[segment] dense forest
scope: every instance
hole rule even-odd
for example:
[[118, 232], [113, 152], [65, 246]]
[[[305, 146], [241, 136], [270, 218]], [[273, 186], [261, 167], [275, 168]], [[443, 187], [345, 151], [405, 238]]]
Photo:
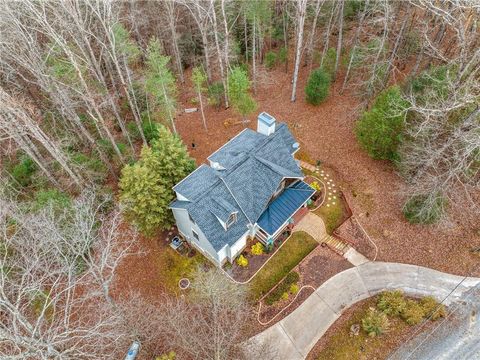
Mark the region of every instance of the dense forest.
[[[291, 79], [290, 102], [303, 98], [314, 107], [322, 103], [329, 93], [351, 91], [361, 104], [354, 131], [359, 144], [371, 158], [389, 161], [404, 181], [406, 197], [402, 210], [410, 223], [448, 225], [451, 214], [479, 213], [480, 169], [480, 6], [472, 1], [306, 0], [242, 0], [98, 1], [26, 1], [0, 3], [0, 313], [0, 353], [2, 358], [111, 358], [112, 352], [124, 351], [133, 338], [149, 339], [158, 325], [169, 342], [151, 345], [151, 352], [157, 354], [173, 349], [187, 358], [227, 359], [244, 356], [237, 348], [242, 336], [242, 303], [229, 304], [221, 289], [206, 289], [207, 280], [198, 275], [196, 292], [201, 300], [191, 312], [204, 314], [203, 324], [211, 324], [216, 314], [211, 312], [212, 290], [229, 325], [228, 339], [218, 337], [217, 343], [206, 345], [218, 332], [189, 331], [190, 338], [180, 336], [188, 327], [190, 318], [175, 318], [179, 312], [189, 313], [167, 301], [161, 306], [164, 317], [149, 325], [141, 309], [149, 306], [133, 295], [119, 303], [109, 292], [115, 268], [126, 255], [137, 250], [137, 230], [148, 236], [173, 224], [167, 205], [173, 198], [171, 187], [196, 167], [177, 131], [177, 115], [185, 111], [180, 96], [191, 84], [204, 132], [210, 131], [206, 109], [232, 109], [245, 125], [256, 112], [259, 84], [267, 80], [272, 69], [284, 71]], [[303, 68], [309, 73], [305, 88], [299, 87], [299, 73]], [[123, 225], [120, 216], [125, 216], [136, 228]], [[137, 317], [137, 326], [127, 327]], [[218, 280], [214, 285], [229, 287]], [[79, 311], [93, 316], [78, 316]]]

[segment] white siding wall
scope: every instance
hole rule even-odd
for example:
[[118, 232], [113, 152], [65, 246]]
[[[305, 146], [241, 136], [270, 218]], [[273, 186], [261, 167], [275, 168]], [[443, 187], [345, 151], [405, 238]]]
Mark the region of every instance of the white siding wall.
[[229, 252], [229, 247], [230, 246], [226, 245], [218, 252], [218, 258], [220, 263], [223, 264], [226, 259], [227, 261], [227, 257]]
[[231, 263], [239, 254], [245, 248], [249, 231], [248, 231], [240, 238], [230, 247], [229, 248], [229, 259]]
[[[212, 246], [198, 226], [190, 221], [187, 210], [183, 209], [172, 209], [176, 222], [177, 226], [179, 230], [186, 238], [186, 240], [203, 253], [213, 261], [218, 264], [222, 261], [219, 259], [219, 255]], [[192, 228], [199, 236], [199, 240], [193, 237]]]

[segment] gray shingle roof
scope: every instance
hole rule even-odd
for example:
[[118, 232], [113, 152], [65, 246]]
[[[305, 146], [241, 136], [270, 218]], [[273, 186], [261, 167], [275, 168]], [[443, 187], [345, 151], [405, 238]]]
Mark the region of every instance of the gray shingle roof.
[[213, 198], [212, 201], [215, 205], [211, 211], [211, 212], [225, 223], [226, 223], [228, 219], [231, 214], [238, 211], [235, 207], [235, 206], [229, 203], [223, 198]]
[[205, 192], [210, 188], [217, 182], [219, 181], [216, 171], [206, 164], [203, 164], [193, 172], [186, 177], [180, 182], [173, 187], [173, 189], [189, 200], [193, 201], [200, 195]]
[[[292, 145], [296, 142], [285, 123], [278, 123], [275, 132], [268, 137], [249, 129], [243, 131], [209, 157], [209, 160], [220, 163], [226, 170], [215, 170], [206, 165], [201, 166], [173, 188], [190, 201], [186, 204], [177, 200], [171, 203], [170, 207], [185, 208], [217, 251], [227, 244], [232, 245], [248, 230], [247, 225], [255, 223], [259, 218], [267, 206], [272, 196], [278, 188], [283, 178], [302, 178], [303, 174], [291, 154], [297, 149]], [[216, 217], [225, 222], [229, 215], [234, 211], [238, 212], [236, 223], [225, 230]]]
[[207, 159], [218, 163], [227, 169], [231, 168], [244, 158], [245, 154], [256, 148], [262, 141], [267, 138], [266, 136], [248, 128], [246, 128], [236, 136], [211, 155]]

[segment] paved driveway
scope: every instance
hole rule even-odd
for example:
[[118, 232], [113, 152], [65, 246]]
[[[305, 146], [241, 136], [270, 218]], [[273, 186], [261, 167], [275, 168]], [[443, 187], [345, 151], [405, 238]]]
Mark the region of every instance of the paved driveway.
[[282, 320], [249, 340], [255, 343], [264, 343], [275, 344], [278, 359], [295, 360], [304, 359], [316, 343], [346, 308], [359, 301], [372, 296], [386, 289], [403, 289], [407, 294], [419, 296], [432, 295], [448, 304], [458, 299], [467, 291], [480, 283], [480, 278], [468, 278], [447, 274], [419, 266], [395, 263], [369, 262], [342, 272], [332, 277], [323, 284], [301, 305], [293, 312]]

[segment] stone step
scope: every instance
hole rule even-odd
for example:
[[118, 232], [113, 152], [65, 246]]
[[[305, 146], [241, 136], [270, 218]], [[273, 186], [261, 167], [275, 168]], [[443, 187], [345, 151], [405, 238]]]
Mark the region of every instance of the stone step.
[[327, 234], [320, 241], [321, 244], [323, 242], [333, 250], [342, 255], [346, 253], [350, 247], [351, 246], [347, 244], [342, 241]]

